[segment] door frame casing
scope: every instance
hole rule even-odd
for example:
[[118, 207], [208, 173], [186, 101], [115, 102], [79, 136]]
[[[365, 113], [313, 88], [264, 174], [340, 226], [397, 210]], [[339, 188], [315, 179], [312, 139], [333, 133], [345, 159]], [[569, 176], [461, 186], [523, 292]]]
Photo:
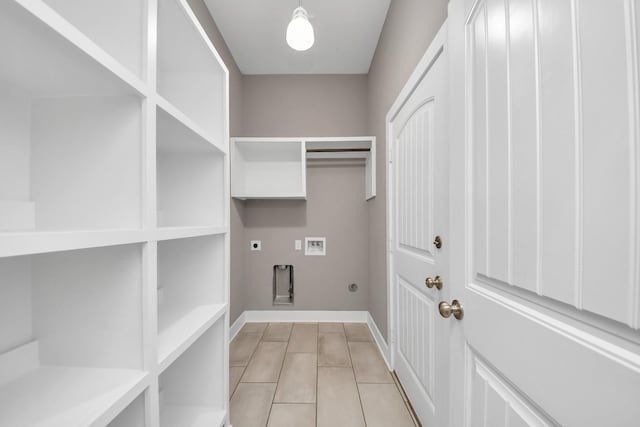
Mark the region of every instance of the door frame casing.
[[[387, 288], [387, 327], [389, 354], [389, 362], [393, 371], [396, 366], [395, 354], [396, 346], [396, 337], [397, 329], [395, 323], [395, 298], [396, 286], [394, 280], [393, 247], [392, 243], [394, 238], [393, 231], [393, 211], [394, 195], [392, 178], [393, 168], [393, 155], [395, 147], [394, 143], [392, 122], [434, 64], [440, 57], [447, 47], [448, 27], [446, 19], [395, 100], [385, 117], [386, 155], [385, 167], [386, 189], [386, 236]], [[448, 291], [443, 288], [442, 298], [448, 297]], [[444, 269], [448, 277], [450, 261]]]

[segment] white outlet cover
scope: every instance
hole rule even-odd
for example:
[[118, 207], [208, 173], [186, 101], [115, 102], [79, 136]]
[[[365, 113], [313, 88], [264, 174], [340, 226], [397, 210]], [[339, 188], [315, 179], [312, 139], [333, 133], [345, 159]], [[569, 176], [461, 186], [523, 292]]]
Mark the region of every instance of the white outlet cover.
[[302, 248], [302, 244], [301, 240], [295, 240], [294, 242], [294, 246], [295, 250], [301, 250]]
[[305, 256], [326, 256], [326, 237], [305, 237]]
[[250, 247], [251, 251], [261, 251], [261, 241], [259, 240], [253, 240], [251, 241], [250, 242]]

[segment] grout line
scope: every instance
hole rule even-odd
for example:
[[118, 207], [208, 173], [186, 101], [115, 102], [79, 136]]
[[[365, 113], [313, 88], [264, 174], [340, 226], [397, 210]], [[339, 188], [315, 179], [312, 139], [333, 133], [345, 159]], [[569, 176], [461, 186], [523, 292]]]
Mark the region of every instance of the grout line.
[[319, 385], [319, 333], [320, 335], [319, 328], [319, 323], [318, 325], [318, 333], [316, 336], [317, 341], [316, 344], [316, 387], [315, 410], [316, 408], [315, 415], [315, 424], [317, 427], [318, 421], [318, 407]]
[[[286, 341], [286, 345], [284, 351], [281, 367], [278, 375], [276, 384], [272, 398], [271, 404], [269, 408], [269, 413], [267, 419], [267, 425], [268, 425], [273, 407], [275, 403], [275, 397], [278, 389], [279, 383], [282, 373], [284, 367], [284, 363], [287, 356], [288, 352], [287, 352], [294, 325], [292, 323], [291, 331], [289, 335], [289, 340]], [[267, 323], [267, 328], [265, 328], [265, 333], [268, 326], [269, 328], [270, 323]]]
[[346, 336], [346, 327], [345, 330], [345, 338], [347, 341], [347, 345], [349, 356], [349, 357], [351, 364], [351, 368], [357, 392], [364, 423], [366, 427], [367, 423], [363, 405], [360, 393], [359, 384], [355, 374], [355, 370], [352, 358], [351, 351], [351, 347], [349, 346], [349, 342], [347, 337]]

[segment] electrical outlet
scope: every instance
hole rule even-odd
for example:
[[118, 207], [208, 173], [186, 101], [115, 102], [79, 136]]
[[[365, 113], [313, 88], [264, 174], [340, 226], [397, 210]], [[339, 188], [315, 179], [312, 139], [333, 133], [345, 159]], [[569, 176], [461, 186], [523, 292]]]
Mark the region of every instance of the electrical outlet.
[[302, 249], [302, 245], [301, 240], [295, 240], [294, 243], [295, 250], [300, 250]]
[[251, 251], [261, 251], [261, 241], [259, 240], [252, 240], [250, 243], [250, 247]]

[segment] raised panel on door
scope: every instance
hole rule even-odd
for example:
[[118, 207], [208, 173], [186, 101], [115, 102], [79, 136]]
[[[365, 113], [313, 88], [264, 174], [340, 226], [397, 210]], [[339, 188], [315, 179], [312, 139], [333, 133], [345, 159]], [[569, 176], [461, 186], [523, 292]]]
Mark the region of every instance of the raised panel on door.
[[466, 346], [465, 351], [466, 355], [465, 378], [469, 385], [469, 392], [468, 399], [470, 404], [465, 418], [467, 425], [488, 427], [553, 426], [557, 425], [554, 421], [549, 419], [536, 408], [531, 402], [490, 367], [482, 361], [472, 348]]
[[[466, 373], [467, 425], [635, 425], [640, 413], [630, 399], [640, 391], [640, 199], [640, 124], [638, 6], [637, 1], [577, 0], [478, 0], [470, 7], [465, 26], [466, 62], [466, 153], [469, 167], [466, 179], [468, 266], [465, 291], [460, 297], [465, 305], [464, 334], [474, 361]], [[538, 418], [516, 417], [506, 395], [510, 393], [529, 407]], [[479, 366], [492, 375], [483, 377], [474, 370]], [[502, 383], [502, 393], [493, 385]]]
[[411, 367], [416, 381], [419, 385], [417, 391], [422, 394], [423, 399], [433, 408], [435, 407], [434, 395], [437, 391], [435, 383], [435, 351], [436, 343], [435, 339], [436, 305], [435, 301], [417, 290], [406, 280], [401, 276], [397, 275], [398, 327], [399, 333], [397, 339], [398, 355], [402, 358], [402, 362]]
[[435, 99], [430, 99], [422, 105], [419, 106], [407, 120], [395, 141], [397, 178], [396, 183], [396, 211], [400, 213], [396, 222], [397, 250], [410, 252], [433, 262], [431, 238], [434, 234], [434, 219], [435, 215], [433, 199], [435, 178], [433, 164], [434, 117]]
[[473, 174], [472, 188], [473, 274], [499, 286], [508, 285], [638, 328], [640, 273], [638, 230], [639, 226], [638, 190], [640, 186], [638, 166], [639, 134], [637, 5], [632, 0], [609, 2], [604, 0], [564, 2], [548, 0], [481, 0], [467, 24], [470, 109], [470, 146]]

